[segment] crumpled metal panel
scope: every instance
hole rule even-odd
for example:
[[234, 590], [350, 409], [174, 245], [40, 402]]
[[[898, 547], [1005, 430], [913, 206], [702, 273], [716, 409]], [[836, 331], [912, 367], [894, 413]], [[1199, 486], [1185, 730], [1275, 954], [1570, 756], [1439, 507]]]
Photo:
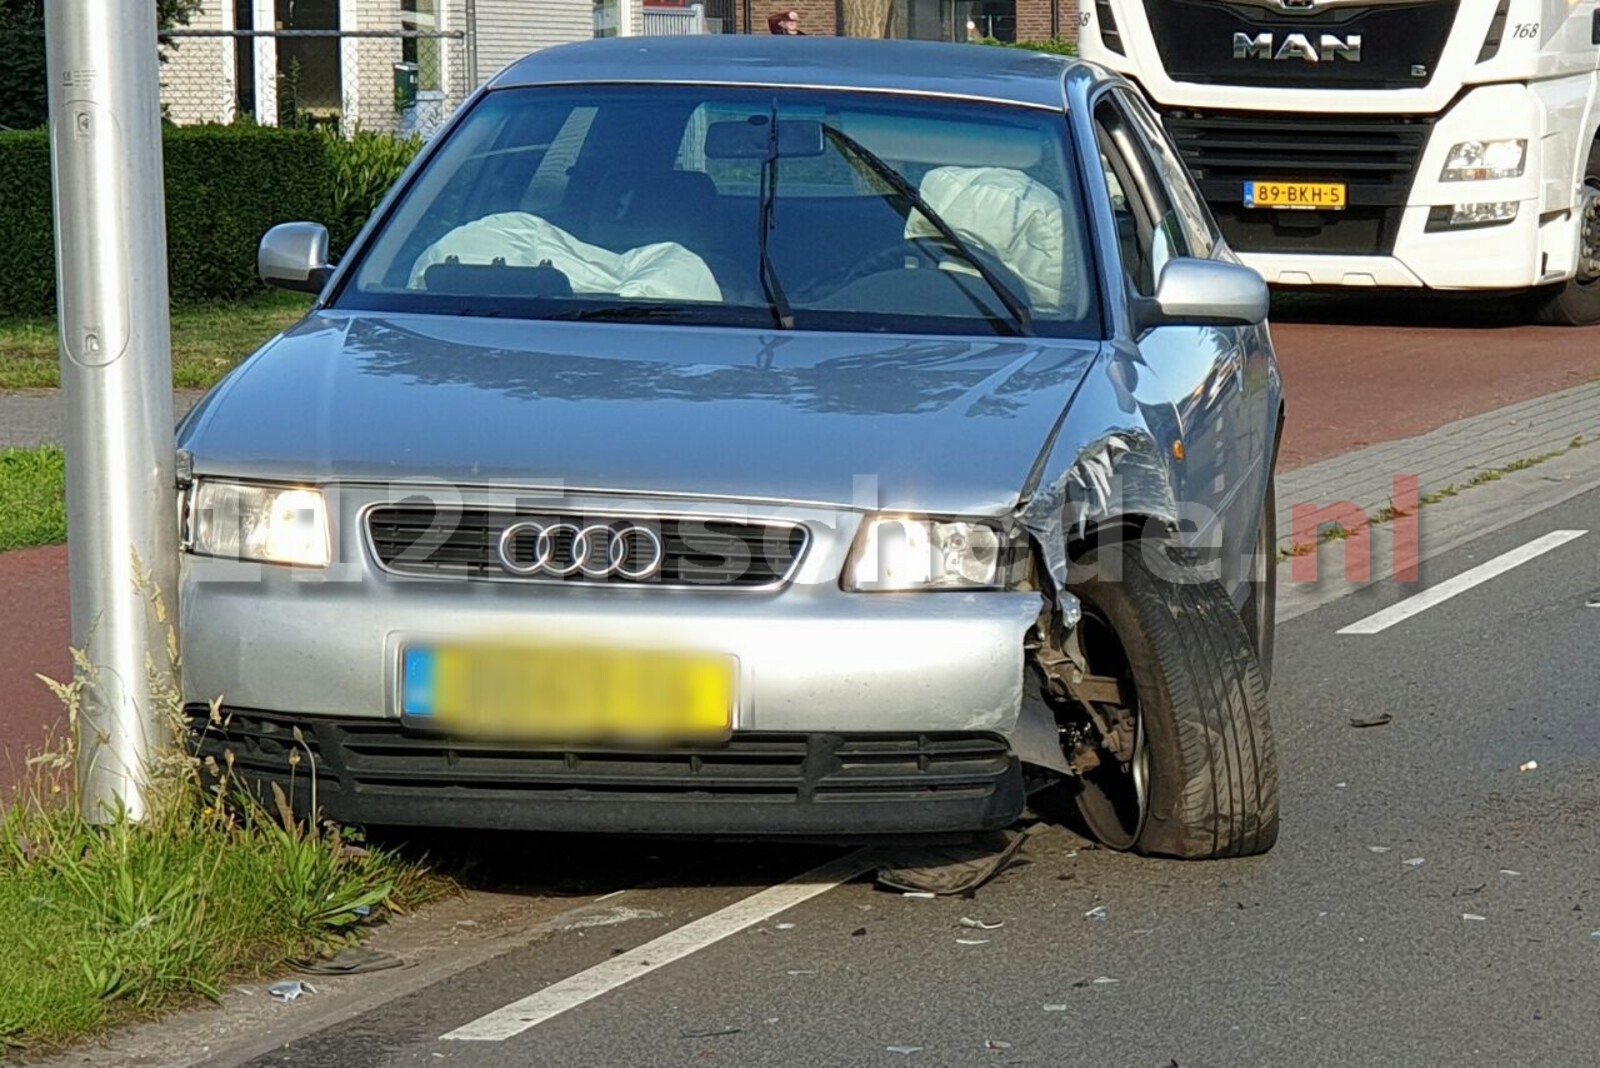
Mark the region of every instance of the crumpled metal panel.
[[[1110, 344], [1088, 372], [1047, 455], [1042, 460], [1019, 513], [1020, 520], [1041, 547], [1047, 571], [1057, 591], [1064, 590], [1067, 579], [1067, 544], [1093, 527], [1127, 515], [1156, 520], [1176, 530], [1179, 516], [1176, 486], [1174, 446], [1181, 441], [1182, 431], [1176, 409], [1166, 398], [1153, 373], [1133, 346]], [[1076, 605], [1063, 605], [1064, 626], [1076, 621]]]

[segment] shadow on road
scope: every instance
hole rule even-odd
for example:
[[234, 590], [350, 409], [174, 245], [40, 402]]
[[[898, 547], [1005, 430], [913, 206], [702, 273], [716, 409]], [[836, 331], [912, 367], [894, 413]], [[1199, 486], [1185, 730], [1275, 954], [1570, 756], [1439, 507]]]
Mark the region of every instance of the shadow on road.
[[1276, 322], [1349, 326], [1371, 326], [1473, 330], [1486, 328], [1527, 326], [1533, 321], [1528, 298], [1522, 294], [1478, 293], [1445, 293], [1404, 290], [1272, 290], [1271, 320]]

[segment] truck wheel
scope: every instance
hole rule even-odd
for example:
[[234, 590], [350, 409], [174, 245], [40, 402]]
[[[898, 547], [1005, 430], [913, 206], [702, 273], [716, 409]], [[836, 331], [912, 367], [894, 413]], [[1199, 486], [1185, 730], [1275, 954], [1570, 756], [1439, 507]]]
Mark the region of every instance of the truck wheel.
[[1257, 656], [1257, 662], [1264, 684], [1271, 685], [1275, 640], [1277, 569], [1277, 538], [1275, 492], [1275, 477], [1270, 474], [1251, 562], [1252, 572], [1249, 581], [1249, 596], [1242, 608], [1243, 622]]
[[1580, 208], [1579, 254], [1576, 277], [1544, 296], [1535, 313], [1536, 322], [1552, 325], [1587, 325], [1600, 322], [1600, 141], [1591, 147], [1585, 172], [1584, 192]]
[[1113, 700], [1106, 685], [1096, 690], [1098, 719], [1118, 727], [1111, 740], [1100, 736], [1097, 765], [1080, 774], [1076, 805], [1090, 832], [1111, 848], [1190, 859], [1233, 857], [1267, 852], [1277, 840], [1279, 822], [1277, 769], [1264, 685], [1245, 626], [1225, 588], [1217, 581], [1172, 581], [1173, 564], [1147, 558], [1166, 549], [1158, 543], [1138, 541], [1102, 546], [1079, 559], [1081, 579], [1069, 587], [1082, 603], [1079, 640], [1088, 676], [1117, 679]]

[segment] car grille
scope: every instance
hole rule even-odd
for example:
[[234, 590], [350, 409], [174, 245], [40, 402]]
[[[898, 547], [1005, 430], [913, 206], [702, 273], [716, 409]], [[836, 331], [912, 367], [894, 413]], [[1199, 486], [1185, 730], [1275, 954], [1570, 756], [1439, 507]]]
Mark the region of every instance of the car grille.
[[[767, 589], [787, 584], [802, 557], [808, 537], [803, 525], [691, 517], [630, 517], [536, 513], [488, 508], [437, 508], [430, 503], [406, 502], [370, 508], [365, 519], [370, 553], [385, 570], [406, 576], [632, 586]], [[547, 549], [553, 565], [525, 575], [505, 568], [501, 558], [501, 538], [509, 526], [522, 525], [523, 534], [511, 540], [509, 557], [525, 570], [535, 564], [536, 544], [526, 523], [553, 530]], [[576, 568], [577, 531], [589, 530], [587, 568]], [[610, 534], [642, 529], [649, 533], [619, 541], [616, 555], [608, 558]]]
[[[1175, 110], [1163, 114], [1165, 125], [1190, 168], [1231, 246], [1240, 251], [1380, 255], [1391, 253], [1415, 172], [1435, 120], [1429, 117], [1391, 116], [1317, 116]], [[1248, 180], [1343, 182], [1347, 187], [1348, 207], [1342, 211], [1286, 211], [1243, 207], [1243, 183]]]
[[786, 802], [913, 801], [990, 795], [1013, 761], [1005, 739], [989, 734], [737, 734], [729, 743], [661, 749], [534, 747], [458, 739], [414, 731], [393, 720], [298, 717], [254, 710], [224, 709], [214, 722], [206, 705], [185, 708], [196, 751], [246, 779], [280, 779], [291, 775], [290, 753], [300, 753], [302, 777], [315, 768], [331, 801], [335, 791], [351, 796], [377, 794], [422, 798], [434, 794], [513, 794], [529, 800], [555, 795]]
[[[1298, 13], [1258, 3], [1211, 0], [1146, 0], [1146, 13], [1167, 76], [1179, 82], [1289, 88], [1355, 89], [1416, 88], [1427, 84], [1437, 67], [1456, 15], [1457, 0], [1431, 0], [1360, 7], [1335, 7], [1316, 13]], [[1274, 54], [1292, 34], [1318, 47], [1325, 33], [1346, 40], [1356, 35], [1363, 38], [1360, 63], [1337, 58], [1312, 63], [1293, 55], [1284, 59], [1234, 56], [1234, 34], [1255, 38], [1268, 34]]]

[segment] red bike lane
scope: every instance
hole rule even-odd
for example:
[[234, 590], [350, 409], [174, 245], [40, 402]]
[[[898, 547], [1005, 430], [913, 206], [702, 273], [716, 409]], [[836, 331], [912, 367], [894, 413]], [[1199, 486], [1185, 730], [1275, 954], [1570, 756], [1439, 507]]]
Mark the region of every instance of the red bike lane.
[[[1287, 470], [1366, 446], [1425, 433], [1447, 423], [1600, 378], [1600, 330], [1509, 327], [1472, 320], [1483, 312], [1430, 309], [1420, 314], [1404, 297], [1326, 306], [1295, 307], [1297, 315], [1323, 322], [1277, 321], [1272, 325], [1290, 403], [1280, 468]], [[60, 730], [65, 720], [60, 703], [36, 675], [64, 678], [70, 670], [70, 624], [66, 550], [59, 546], [0, 554], [0, 791], [8, 790], [28, 753], [36, 751], [50, 730]]]

